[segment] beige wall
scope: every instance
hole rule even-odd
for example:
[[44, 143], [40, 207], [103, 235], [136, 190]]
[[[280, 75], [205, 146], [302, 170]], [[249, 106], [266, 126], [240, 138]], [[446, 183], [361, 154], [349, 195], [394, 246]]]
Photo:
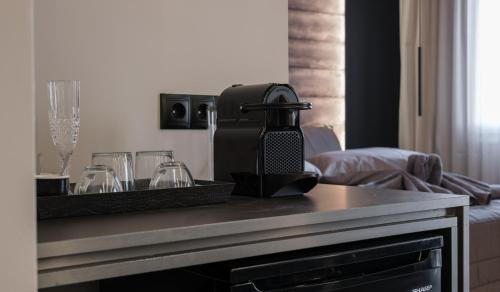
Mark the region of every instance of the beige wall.
[[0, 134], [1, 138], [0, 149], [2, 166], [0, 168], [1, 197], [0, 210], [0, 229], [1, 233], [0, 246], [0, 291], [36, 291], [36, 233], [35, 206], [33, 182], [34, 158], [34, 139], [33, 74], [33, 44], [32, 33], [33, 29], [32, 0], [1, 0], [0, 5]]
[[42, 170], [56, 171], [56, 153], [51, 143], [48, 131], [47, 110], [46, 79], [81, 79], [81, 135], [72, 165], [72, 173], [74, 178], [88, 162], [92, 151], [129, 151], [153, 149], [174, 149], [177, 158], [186, 162], [196, 177], [201, 178], [207, 174], [206, 131], [159, 131], [159, 93], [219, 94], [225, 87], [235, 83], [288, 82], [288, 29], [286, 0], [217, 0], [213, 1], [197, 0], [36, 0], [35, 11], [35, 49], [36, 71], [37, 152], [43, 154]]

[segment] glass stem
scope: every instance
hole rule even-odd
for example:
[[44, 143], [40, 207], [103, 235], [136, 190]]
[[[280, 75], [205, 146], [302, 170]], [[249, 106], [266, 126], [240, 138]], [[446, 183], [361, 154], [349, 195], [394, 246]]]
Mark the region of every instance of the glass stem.
[[63, 176], [67, 176], [69, 175], [69, 171], [71, 156], [71, 154], [69, 154], [61, 156], [62, 161], [61, 164], [61, 168], [60, 175]]
[[207, 109], [208, 134], [208, 180], [213, 181], [215, 180], [214, 167], [214, 137], [216, 129], [217, 113], [216, 107], [214, 106], [209, 106]]

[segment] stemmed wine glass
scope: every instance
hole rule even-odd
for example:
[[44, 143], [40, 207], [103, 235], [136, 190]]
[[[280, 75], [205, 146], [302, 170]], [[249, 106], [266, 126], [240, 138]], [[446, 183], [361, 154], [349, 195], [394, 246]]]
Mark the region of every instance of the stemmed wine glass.
[[69, 168], [70, 160], [77, 143], [78, 139], [80, 124], [80, 111], [79, 107], [80, 81], [76, 80], [52, 80], [47, 83], [50, 104], [49, 105], [49, 127], [53, 143], [57, 149], [61, 159], [61, 166], [60, 175], [65, 176], [69, 176]]

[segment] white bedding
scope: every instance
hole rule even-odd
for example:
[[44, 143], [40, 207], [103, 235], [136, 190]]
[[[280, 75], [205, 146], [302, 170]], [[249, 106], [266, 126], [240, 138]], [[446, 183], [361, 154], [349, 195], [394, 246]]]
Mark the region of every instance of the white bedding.
[[329, 182], [341, 184], [342, 182], [349, 181], [351, 177], [360, 175], [360, 173], [370, 173], [388, 170], [406, 170], [409, 155], [418, 154], [418, 152], [411, 151], [394, 148], [370, 148], [354, 149], [346, 151], [333, 151], [321, 153], [306, 159], [311, 163], [317, 167], [321, 172], [323, 176], [328, 177]]

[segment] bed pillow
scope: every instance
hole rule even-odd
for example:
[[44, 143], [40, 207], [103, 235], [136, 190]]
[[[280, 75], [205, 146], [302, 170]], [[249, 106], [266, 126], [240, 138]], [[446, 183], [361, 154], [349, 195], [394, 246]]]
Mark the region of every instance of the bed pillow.
[[335, 184], [343, 184], [352, 177], [357, 176], [361, 173], [367, 174], [387, 170], [405, 170], [407, 165], [408, 157], [414, 154], [418, 154], [418, 152], [411, 151], [394, 148], [366, 148], [341, 151], [334, 151], [321, 153], [311, 157], [307, 160], [318, 168], [321, 172], [323, 177], [328, 177], [329, 182]]
[[308, 172], [312, 172], [316, 173], [320, 176], [322, 176], [322, 173], [320, 169], [313, 164], [307, 161], [304, 161], [304, 170]]

